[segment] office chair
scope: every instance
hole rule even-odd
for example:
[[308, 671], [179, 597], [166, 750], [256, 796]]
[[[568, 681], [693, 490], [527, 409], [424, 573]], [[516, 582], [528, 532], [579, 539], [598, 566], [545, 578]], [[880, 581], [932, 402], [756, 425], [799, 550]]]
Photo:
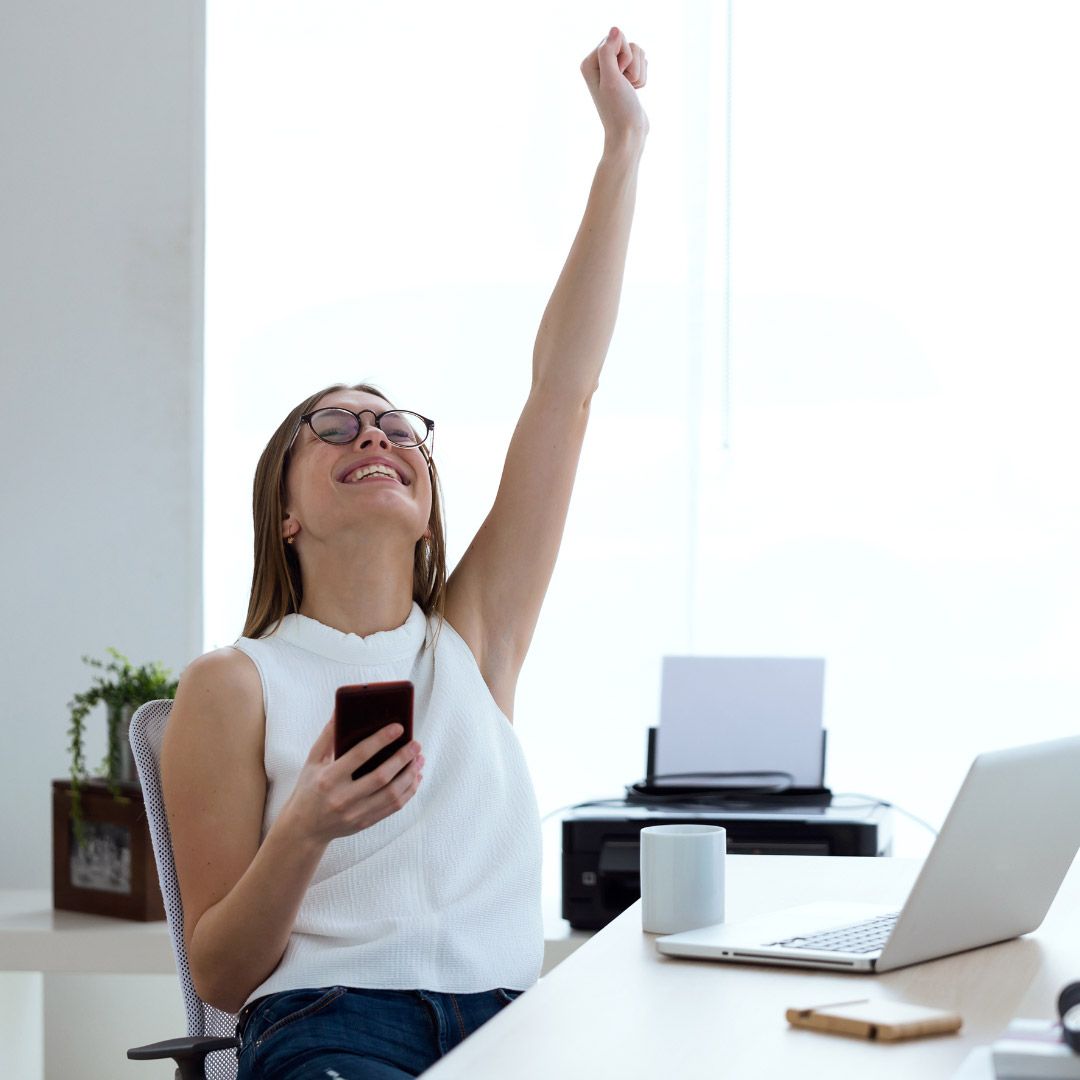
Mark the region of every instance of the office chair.
[[235, 1080], [237, 1073], [236, 1047], [240, 1044], [235, 1035], [237, 1017], [213, 1007], [198, 997], [191, 978], [183, 935], [184, 919], [180, 892], [176, 876], [168, 822], [161, 790], [159, 762], [164, 732], [173, 704], [172, 700], [157, 700], [141, 705], [132, 717], [129, 736], [147, 810], [154, 854], [188, 1020], [188, 1037], [164, 1041], [127, 1050], [128, 1059], [145, 1060], [173, 1057], [177, 1065], [175, 1080]]

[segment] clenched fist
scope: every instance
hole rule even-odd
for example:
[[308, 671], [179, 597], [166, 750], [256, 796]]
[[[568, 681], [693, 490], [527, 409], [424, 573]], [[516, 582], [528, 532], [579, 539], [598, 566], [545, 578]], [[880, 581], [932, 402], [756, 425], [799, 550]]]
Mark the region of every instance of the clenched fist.
[[605, 140], [617, 143], [633, 137], [644, 138], [649, 129], [648, 119], [638, 98], [637, 91], [645, 85], [647, 77], [647, 62], [644, 51], [639, 45], [628, 41], [620, 29], [613, 26], [606, 38], [582, 61], [581, 71], [591, 93], [605, 131]]

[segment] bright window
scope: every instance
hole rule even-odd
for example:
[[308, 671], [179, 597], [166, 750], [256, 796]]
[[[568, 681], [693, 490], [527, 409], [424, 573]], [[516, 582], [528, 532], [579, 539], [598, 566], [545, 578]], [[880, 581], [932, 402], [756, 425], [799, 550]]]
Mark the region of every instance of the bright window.
[[[644, 103], [651, 122], [618, 327], [594, 404], [560, 559], [518, 689], [515, 717], [543, 809], [618, 793], [644, 771], [646, 727], [658, 721], [660, 658], [666, 653], [825, 656], [830, 785], [885, 796], [939, 823], [972, 754], [986, 748], [1073, 732], [1080, 714], [1077, 440], [1074, 412], [1080, 180], [1072, 132], [1080, 78], [1069, 51], [1080, 17], [1074, 5], [763, 3], [733, 6], [730, 70], [726, 3], [600, 5], [592, 0], [525, 10], [499, 5], [228, 4], [209, 10], [206, 443], [206, 649], [231, 643], [242, 630], [251, 570], [250, 487], [258, 454], [285, 412], [327, 382], [371, 380], [438, 423], [436, 454], [445, 486], [451, 569], [491, 506], [510, 434], [526, 397], [535, 329], [579, 223], [601, 145], [601, 129], [577, 65], [615, 18], [651, 57]], [[898, 854], [925, 851], [925, 839], [898, 823]]]

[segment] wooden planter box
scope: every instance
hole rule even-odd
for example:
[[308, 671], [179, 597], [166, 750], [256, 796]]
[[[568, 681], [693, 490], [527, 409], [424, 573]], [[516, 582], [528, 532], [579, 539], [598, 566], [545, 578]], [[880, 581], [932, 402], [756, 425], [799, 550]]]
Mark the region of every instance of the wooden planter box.
[[70, 816], [71, 780], [53, 780], [53, 908], [142, 921], [164, 920], [165, 914], [141, 788], [137, 782], [120, 782], [124, 802], [116, 800], [103, 780], [89, 780], [81, 786], [82, 804], [87, 843], [81, 851], [77, 848]]

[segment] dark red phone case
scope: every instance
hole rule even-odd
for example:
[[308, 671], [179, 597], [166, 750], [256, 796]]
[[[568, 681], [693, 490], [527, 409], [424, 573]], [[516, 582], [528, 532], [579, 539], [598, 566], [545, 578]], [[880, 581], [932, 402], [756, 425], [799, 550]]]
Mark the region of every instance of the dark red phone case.
[[374, 770], [412, 740], [414, 686], [410, 680], [340, 686], [336, 692], [334, 754], [337, 759], [358, 743], [390, 724], [399, 723], [404, 727], [404, 733], [355, 770], [351, 776], [354, 780]]

